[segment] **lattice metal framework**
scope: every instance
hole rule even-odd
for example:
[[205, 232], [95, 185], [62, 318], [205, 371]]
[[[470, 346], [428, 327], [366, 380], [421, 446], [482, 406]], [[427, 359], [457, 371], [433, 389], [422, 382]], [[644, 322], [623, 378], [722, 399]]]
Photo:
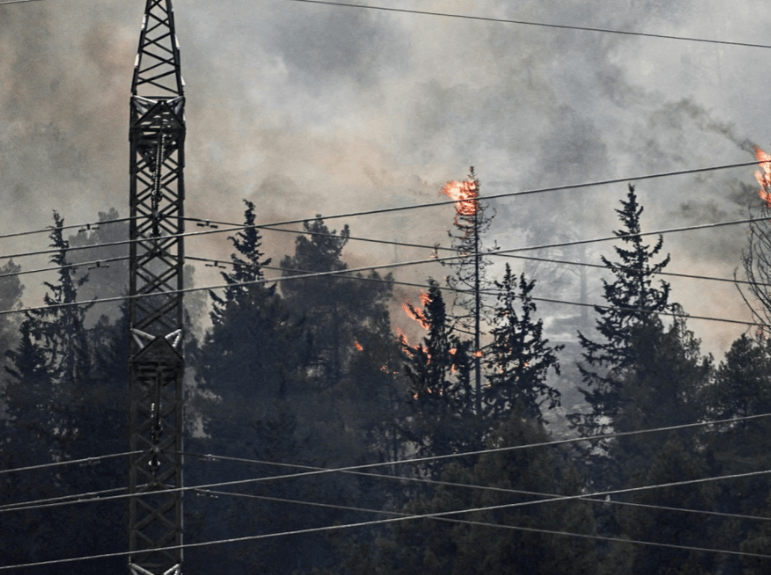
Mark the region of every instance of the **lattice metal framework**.
[[130, 297], [130, 317], [131, 341], [129, 364], [129, 420], [130, 450], [139, 452], [130, 459], [129, 478], [130, 503], [129, 512], [129, 570], [132, 575], [181, 575], [182, 550], [158, 551], [165, 547], [183, 545], [182, 495], [182, 432], [184, 363], [181, 352], [183, 321], [182, 299], [184, 252], [183, 240], [184, 164], [184, 89], [171, 0], [147, 0], [132, 84], [129, 140], [131, 145], [130, 231]]

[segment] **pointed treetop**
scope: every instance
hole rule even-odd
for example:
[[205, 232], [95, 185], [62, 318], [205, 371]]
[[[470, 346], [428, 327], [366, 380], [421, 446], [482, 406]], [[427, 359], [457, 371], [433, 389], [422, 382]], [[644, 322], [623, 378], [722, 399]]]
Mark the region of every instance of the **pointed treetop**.
[[179, 44], [175, 32], [174, 15], [171, 0], [147, 0], [141, 31], [132, 84], [132, 95], [154, 100], [178, 98], [184, 96], [184, 82], [181, 75]]

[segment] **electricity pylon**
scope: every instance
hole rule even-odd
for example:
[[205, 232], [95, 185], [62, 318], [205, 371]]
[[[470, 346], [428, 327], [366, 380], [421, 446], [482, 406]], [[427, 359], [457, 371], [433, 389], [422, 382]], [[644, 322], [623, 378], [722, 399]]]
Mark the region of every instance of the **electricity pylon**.
[[137, 453], [130, 457], [129, 478], [129, 571], [131, 575], [180, 575], [182, 566], [183, 521], [182, 498], [183, 477], [182, 436], [184, 362], [181, 351], [183, 322], [182, 298], [184, 254], [183, 240], [180, 236], [184, 231], [184, 90], [171, 0], [147, 0], [133, 77], [130, 111], [130, 266], [130, 294], [129, 421], [130, 450]]

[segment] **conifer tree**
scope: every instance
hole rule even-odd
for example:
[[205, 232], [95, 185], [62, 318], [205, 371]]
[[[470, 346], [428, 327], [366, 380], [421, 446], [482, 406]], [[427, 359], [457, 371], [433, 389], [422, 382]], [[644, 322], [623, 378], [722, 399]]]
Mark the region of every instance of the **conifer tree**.
[[447, 276], [447, 285], [456, 292], [456, 297], [449, 313], [457, 328], [471, 335], [473, 351], [474, 409], [480, 418], [483, 412], [482, 399], [482, 359], [484, 355], [483, 346], [483, 324], [490, 320], [491, 311], [484, 300], [483, 288], [487, 286], [486, 269], [492, 264], [483, 254], [485, 250], [483, 236], [490, 228], [494, 214], [490, 214], [486, 203], [478, 199], [480, 184], [472, 166], [467, 180], [462, 182], [455, 181], [447, 183], [441, 191], [455, 201], [455, 215], [452, 229], [448, 231], [452, 246], [461, 257], [442, 263], [454, 269], [454, 274]]
[[418, 345], [412, 346], [402, 337], [401, 341], [404, 354], [405, 372], [409, 381], [409, 409], [413, 416], [405, 430], [407, 438], [414, 444], [420, 455], [444, 455], [460, 449], [471, 442], [469, 423], [473, 414], [471, 407], [472, 394], [470, 380], [469, 341], [463, 341], [457, 336], [448, 316], [441, 290], [435, 280], [429, 280], [429, 287], [423, 310], [412, 309], [413, 313], [420, 316], [428, 329], [428, 333]]
[[542, 404], [551, 410], [560, 404], [560, 392], [546, 383], [548, 372], [552, 369], [559, 375], [560, 369], [557, 354], [564, 346], [549, 346], [543, 335], [543, 320], [531, 317], [537, 308], [531, 296], [536, 280], [527, 281], [523, 273], [517, 280], [507, 263], [502, 281], [494, 283], [499, 292], [491, 330], [493, 340], [488, 349], [486, 364], [489, 371], [487, 378], [488, 384], [484, 391], [484, 403], [487, 416], [499, 423], [508, 416], [513, 408], [520, 403], [527, 417], [543, 422]]
[[84, 319], [90, 305], [60, 305], [76, 303], [79, 288], [88, 280], [87, 274], [81, 274], [68, 260], [69, 243], [63, 236], [64, 219], [54, 211], [54, 224], [50, 235], [51, 247], [56, 249], [50, 261], [57, 265], [58, 282], [43, 282], [48, 289], [44, 296], [45, 308], [28, 312], [21, 326], [21, 338], [17, 349], [8, 353], [13, 365], [8, 370], [16, 379], [9, 384], [9, 403], [13, 403], [13, 394], [20, 392], [27, 397], [36, 389], [37, 399], [30, 401], [44, 408], [48, 421], [42, 424], [46, 429], [39, 432], [49, 434], [49, 446], [61, 457], [66, 456], [66, 445], [77, 436], [77, 421], [85, 408], [84, 400], [90, 388], [93, 358]]
[[246, 282], [264, 279], [263, 268], [271, 263], [271, 258], [263, 259], [264, 254], [261, 250], [262, 240], [260, 232], [256, 225], [255, 203], [244, 199], [246, 207], [244, 214], [244, 227], [233, 236], [228, 237], [235, 251], [231, 254], [232, 270], [220, 273], [227, 285], [224, 298], [213, 291], [208, 292], [213, 301], [211, 317], [213, 324], [220, 324], [228, 304], [241, 304], [248, 294], [258, 291], [265, 290], [265, 295], [271, 295], [276, 286], [267, 286], [263, 284], [241, 285]]
[[[312, 334], [317, 373], [316, 382], [322, 390], [331, 390], [343, 381], [356, 350], [354, 342], [373, 327], [373, 323], [387, 313], [387, 304], [392, 292], [391, 276], [381, 277], [375, 271], [367, 276], [370, 281], [347, 277], [341, 274], [298, 279], [282, 282], [281, 289], [291, 310], [296, 317], [305, 319], [306, 328]], [[281, 262], [284, 277], [288, 277], [321, 272], [342, 272], [348, 267], [342, 258], [342, 253], [349, 240], [350, 231], [347, 225], [339, 232], [329, 229], [321, 217], [317, 216], [316, 220], [304, 222], [304, 233], [296, 238], [294, 255], [284, 257]]]
[[197, 377], [209, 392], [220, 398], [221, 402], [210, 405], [207, 410], [208, 426], [217, 441], [232, 442], [238, 434], [238, 426], [260, 420], [269, 413], [280, 396], [295, 393], [294, 384], [296, 377], [306, 363], [307, 341], [274, 286], [261, 283], [242, 285], [242, 283], [264, 278], [263, 267], [269, 264], [261, 249], [261, 235], [255, 225], [255, 204], [245, 200], [245, 228], [229, 238], [234, 248], [231, 258], [233, 270], [221, 274], [227, 285], [223, 296], [210, 292], [213, 302], [211, 314], [213, 327], [205, 336], [198, 364]]
[[654, 329], [658, 319], [655, 313], [672, 309], [669, 301], [670, 285], [662, 280], [654, 282], [654, 276], [663, 270], [669, 262], [669, 256], [655, 263], [663, 247], [663, 237], [659, 236], [658, 240], [652, 247], [646, 244], [640, 235], [643, 207], [639, 205], [634, 187], [630, 183], [626, 199], [621, 201], [622, 207], [616, 210], [623, 227], [613, 233], [623, 242], [615, 250], [618, 260], [613, 262], [603, 256], [602, 261], [612, 275], [612, 281], [603, 280], [605, 306], [594, 307], [599, 317], [596, 322], [597, 340], [579, 332], [579, 342], [583, 349], [583, 362], [578, 365], [586, 388], [581, 390], [591, 409], [589, 414], [574, 414], [571, 419], [582, 434], [601, 433], [618, 414], [622, 406], [619, 393], [622, 378], [638, 361], [634, 342], [647, 330]]

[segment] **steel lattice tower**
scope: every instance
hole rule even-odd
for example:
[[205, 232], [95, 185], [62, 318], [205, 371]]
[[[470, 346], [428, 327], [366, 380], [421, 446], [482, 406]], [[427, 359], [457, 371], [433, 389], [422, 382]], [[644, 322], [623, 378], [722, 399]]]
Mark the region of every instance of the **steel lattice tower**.
[[181, 546], [183, 541], [182, 496], [182, 434], [184, 361], [181, 352], [183, 317], [182, 297], [184, 252], [182, 239], [184, 190], [183, 179], [185, 126], [184, 111], [184, 90], [171, 0], [147, 0], [133, 77], [130, 111], [130, 240], [130, 293], [129, 422], [130, 450], [140, 452], [131, 456], [129, 472], [129, 570], [131, 575], [180, 575], [182, 563], [182, 549], [159, 551], [163, 547]]

